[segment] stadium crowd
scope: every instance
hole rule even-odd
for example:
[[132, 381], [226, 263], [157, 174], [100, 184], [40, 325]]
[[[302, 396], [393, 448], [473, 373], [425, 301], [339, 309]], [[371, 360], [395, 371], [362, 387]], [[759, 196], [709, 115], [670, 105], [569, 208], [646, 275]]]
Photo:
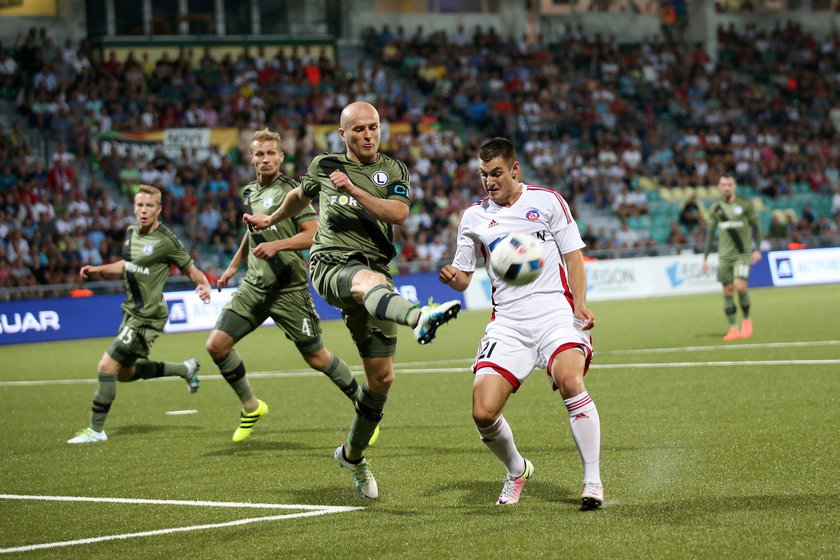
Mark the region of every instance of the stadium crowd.
[[[648, 252], [657, 240], [629, 226], [632, 218], [650, 214], [649, 192], [712, 184], [723, 169], [735, 170], [738, 181], [768, 200], [791, 198], [803, 184], [813, 195], [833, 200], [830, 211], [774, 212], [767, 234], [793, 240], [823, 235], [840, 236], [840, 42], [835, 36], [817, 40], [792, 22], [766, 31], [754, 27], [718, 29], [718, 54], [713, 58], [701, 46], [664, 34], [630, 46], [571, 25], [558, 45], [502, 37], [489, 29], [405, 33], [401, 28], [368, 29], [363, 38], [367, 57], [356, 69], [341, 68], [325, 49], [298, 48], [269, 58], [259, 46], [216, 59], [210, 50], [183, 49], [179, 57], [154, 60], [141, 51], [121, 61], [111, 52], [100, 63], [87, 40], [60, 46], [42, 30], [32, 30], [0, 48], [0, 102], [18, 112], [0, 132], [0, 288], [76, 282], [79, 266], [119, 260], [125, 225], [132, 220], [130, 198], [139, 183], [157, 185], [164, 193], [163, 220], [182, 229], [185, 242], [209, 276], [226, 266], [238, 246], [241, 213], [240, 187], [254, 178], [245, 146], [198, 161], [172, 159], [159, 150], [150, 158], [100, 154], [96, 140], [103, 131], [138, 132], [179, 127], [228, 127], [251, 131], [267, 126], [282, 133], [288, 174], [299, 176], [320, 147], [311, 125], [337, 123], [340, 109], [353, 98], [375, 103], [385, 123], [408, 123], [410, 132], [390, 135], [384, 150], [408, 164], [412, 175], [412, 215], [395, 233], [399, 252], [394, 266], [401, 272], [417, 266], [429, 269], [450, 258], [458, 220], [464, 208], [483, 195], [476, 173], [475, 150], [484, 138], [500, 135], [512, 138], [528, 161], [526, 181], [559, 189], [571, 204], [586, 203], [620, 219], [621, 228], [582, 232], [590, 250], [632, 247]], [[702, 207], [688, 198], [667, 239], [672, 245], [701, 247], [705, 234]], [[56, 139], [55, 148], [46, 158], [34, 148], [33, 137]], [[91, 175], [92, 163], [102, 171]]]

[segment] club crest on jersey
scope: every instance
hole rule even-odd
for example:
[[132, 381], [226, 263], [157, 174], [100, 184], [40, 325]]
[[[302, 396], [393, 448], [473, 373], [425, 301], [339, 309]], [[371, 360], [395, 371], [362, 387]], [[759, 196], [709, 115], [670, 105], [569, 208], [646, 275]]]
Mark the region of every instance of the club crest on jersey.
[[387, 172], [383, 171], [376, 171], [371, 178], [374, 183], [379, 186], [383, 187], [387, 185], [389, 180], [389, 176]]
[[143, 248], [143, 254], [147, 256], [152, 254], [153, 250], [153, 245], [149, 244], [145, 244]]
[[267, 196], [263, 199], [262, 203], [265, 208], [267, 208], [271, 207], [274, 201], [272, 196]]
[[740, 216], [742, 213], [743, 215], [743, 209], [739, 206], [735, 206], [733, 209], [733, 213], [737, 216]]
[[526, 212], [526, 218], [530, 221], [535, 221], [539, 219], [540, 218], [540, 214], [538, 210], [536, 209], [531, 209]]

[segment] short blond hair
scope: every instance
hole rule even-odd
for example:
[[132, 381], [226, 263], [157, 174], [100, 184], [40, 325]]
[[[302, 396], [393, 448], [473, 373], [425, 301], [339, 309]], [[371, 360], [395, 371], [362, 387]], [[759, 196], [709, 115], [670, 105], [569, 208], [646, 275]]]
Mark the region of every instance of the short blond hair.
[[161, 203], [162, 197], [161, 191], [156, 187], [149, 185], [141, 184], [138, 189], [136, 194], [147, 194], [152, 195], [158, 205], [162, 204]]
[[266, 128], [256, 131], [252, 136], [251, 142], [275, 141], [277, 143], [278, 149], [282, 149], [281, 138], [279, 134], [275, 132], [271, 131], [266, 127]]

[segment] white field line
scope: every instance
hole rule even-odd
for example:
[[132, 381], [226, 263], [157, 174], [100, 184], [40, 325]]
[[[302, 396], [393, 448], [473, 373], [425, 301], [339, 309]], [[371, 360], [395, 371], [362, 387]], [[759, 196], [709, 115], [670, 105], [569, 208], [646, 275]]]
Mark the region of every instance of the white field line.
[[16, 547], [0, 548], [0, 554], [29, 551], [50, 548], [62, 547], [116, 540], [168, 534], [190, 531], [236, 526], [259, 522], [298, 518], [353, 511], [365, 509], [363, 507], [341, 506], [317, 506], [298, 504], [278, 504], [169, 500], [59, 496], [47, 496], [0, 494], [0, 499], [111, 503], [166, 505], [181, 505], [197, 507], [206, 507], [308, 510], [302, 512], [242, 519], [219, 523], [206, 524], [104, 536], [20, 546]]
[[[764, 361], [754, 360], [734, 361], [696, 362], [657, 362], [610, 364], [592, 364], [589, 369], [610, 369], [695, 367], [746, 366], [762, 365], [767, 366], [812, 365], [835, 365], [840, 364], [840, 359], [831, 359], [829, 360], [786, 360]], [[61, 380], [21, 381], [0, 382], [0, 387], [40, 386], [62, 384], [85, 384], [96, 383], [96, 380], [84, 379], [77, 380]], [[463, 373], [471, 371], [468, 366], [448, 368], [417, 368], [395, 369], [396, 374], [402, 375], [413, 374], [444, 373]], [[319, 376], [323, 374], [308, 371], [301, 371], [297, 372], [260, 372], [248, 373], [249, 378], [285, 378]], [[199, 376], [201, 380], [214, 381], [222, 380], [222, 376]]]
[[754, 366], [758, 365], [767, 366], [808, 365], [836, 365], [840, 364], [840, 359], [833, 359], [829, 360], [787, 360], [765, 361], [752, 360], [744, 361], [689, 362], [651, 363], [642, 363], [620, 364], [592, 365], [589, 369], [618, 369], [641, 368], [663, 368], [686, 367], [709, 367], [732, 366]]
[[[828, 340], [824, 341], [739, 344], [661, 348], [596, 351], [595, 355], [637, 354], [716, 350], [803, 347], [840, 345], [840, 340]], [[663, 367], [715, 367], [727, 365], [836, 365], [838, 360], [777, 360], [775, 361], [734, 361], [714, 362], [611, 364], [605, 365], [593, 364], [590, 369], [605, 369]], [[445, 360], [438, 360], [422, 362], [404, 362], [395, 364], [395, 372], [402, 374], [429, 373], [444, 373], [468, 371], [473, 358], [456, 358]], [[0, 381], [0, 387], [76, 384], [91, 384], [99, 382], [94, 377], [83, 379], [6, 381]], [[291, 371], [267, 371], [247, 372], [250, 378], [320, 377], [322, 373], [311, 370], [293, 370]], [[453, 364], [464, 363], [464, 367], [436, 368], [422, 367], [437, 364]], [[223, 378], [219, 375], [203, 375], [198, 377], [203, 381], [217, 381]], [[350, 370], [358, 376], [364, 372], [360, 366], [354, 366]], [[165, 380], [181, 380], [175, 376]]]
[[134, 504], [161, 505], [178, 505], [200, 507], [243, 508], [266, 509], [302, 509], [316, 511], [327, 509], [338, 512], [358, 510], [365, 508], [353, 506], [332, 506], [297, 504], [285, 504], [238, 502], [199, 501], [189, 500], [172, 500], [150, 499], [70, 496], [27, 495], [0, 494], [0, 499], [32, 500], [41, 501], [84, 502]]
[[634, 349], [605, 351], [599, 353], [596, 349], [596, 354], [629, 354], [652, 353], [693, 351], [721, 350], [728, 349], [749, 349], [772, 348], [802, 347], [823, 346], [840, 345], [840, 340], [827, 340], [825, 341], [793, 342], [768, 343], [715, 345], [709, 346], [694, 346], [669, 348]]

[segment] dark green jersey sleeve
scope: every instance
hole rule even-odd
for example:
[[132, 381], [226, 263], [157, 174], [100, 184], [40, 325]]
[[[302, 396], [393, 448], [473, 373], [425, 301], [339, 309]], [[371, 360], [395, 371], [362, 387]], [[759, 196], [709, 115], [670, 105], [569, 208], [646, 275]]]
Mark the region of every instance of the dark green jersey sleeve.
[[376, 262], [389, 262], [394, 256], [392, 225], [375, 218], [354, 199], [335, 187], [328, 177], [332, 172], [338, 170], [346, 173], [354, 185], [374, 197], [391, 200], [398, 200], [406, 205], [410, 204], [410, 179], [408, 169], [402, 162], [381, 154], [374, 163], [364, 164], [350, 160], [345, 154], [328, 153], [316, 156], [311, 163], [307, 173], [301, 180], [302, 193], [309, 198], [319, 197], [319, 229], [312, 247], [313, 254], [321, 251], [350, 252], [361, 252]]

